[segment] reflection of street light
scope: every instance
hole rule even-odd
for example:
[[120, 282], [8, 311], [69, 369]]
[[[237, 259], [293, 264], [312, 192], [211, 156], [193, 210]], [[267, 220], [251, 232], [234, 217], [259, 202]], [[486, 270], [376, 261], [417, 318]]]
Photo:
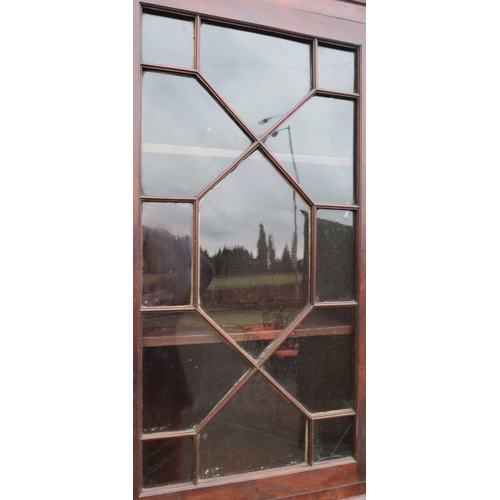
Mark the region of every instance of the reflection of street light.
[[[295, 285], [296, 295], [298, 298], [298, 276], [297, 253], [297, 214], [296, 193], [293, 187], [294, 218], [294, 231], [292, 241], [291, 255], [292, 265], [293, 269], [295, 273]], [[272, 137], [276, 137], [281, 131], [286, 130], [288, 131], [289, 144], [294, 172], [298, 183], [300, 183], [297, 166], [295, 160], [292, 141], [291, 132], [291, 126], [289, 125], [280, 129], [275, 130], [271, 135]], [[269, 118], [265, 118], [260, 121], [266, 120], [267, 122]]]
[[267, 123], [271, 120], [275, 118], [282, 116], [280, 115], [276, 115], [272, 116], [266, 117], [262, 119], [258, 122], [259, 125], [263, 125]]

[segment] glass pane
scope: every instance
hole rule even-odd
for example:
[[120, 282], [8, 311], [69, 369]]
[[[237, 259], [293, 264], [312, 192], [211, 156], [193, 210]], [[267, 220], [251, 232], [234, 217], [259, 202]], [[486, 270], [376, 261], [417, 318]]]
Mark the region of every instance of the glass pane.
[[142, 59], [144, 62], [183, 67], [193, 67], [194, 59], [194, 26], [192, 21], [188, 21], [144, 13], [142, 19]]
[[[147, 433], [193, 428], [197, 425], [243, 375], [249, 367], [248, 363], [236, 352], [207, 328], [203, 333], [203, 344], [183, 344], [159, 347], [144, 348], [143, 355], [143, 431]], [[177, 337], [180, 343], [187, 341], [181, 337]]]
[[315, 428], [314, 433], [314, 461], [319, 462], [332, 459], [352, 456], [354, 425], [354, 418], [349, 417], [345, 418], [339, 418], [315, 421], [314, 424]]
[[322, 88], [346, 92], [355, 92], [355, 56], [354, 52], [324, 47], [320, 46], [318, 54], [319, 70], [319, 87]]
[[191, 272], [192, 252], [191, 245], [193, 213], [193, 204], [167, 203], [142, 203], [143, 258], [142, 304], [146, 306], [184, 305], [190, 303], [191, 291]]
[[191, 437], [177, 438], [165, 440], [146, 441], [142, 443], [143, 461], [143, 487], [151, 487], [175, 483], [192, 481], [193, 477], [193, 442]]
[[255, 133], [262, 134], [280, 117], [308, 93], [311, 87], [310, 45], [272, 36], [209, 25], [202, 25], [201, 40], [201, 72], [214, 86]]
[[349, 204], [354, 202], [354, 179], [353, 175], [354, 139], [354, 103], [350, 101], [324, 97], [314, 97], [301, 106], [281, 127], [265, 141], [280, 162], [301, 185], [316, 203], [326, 203]]
[[270, 359], [265, 363], [265, 368], [285, 389], [311, 412], [320, 412], [348, 408], [353, 405], [353, 348], [352, 341], [353, 321], [353, 310], [349, 309], [344, 311], [315, 309], [278, 348]]
[[201, 203], [200, 236], [201, 253], [210, 261], [215, 271], [215, 277], [206, 290], [201, 292], [201, 305], [206, 312], [249, 353], [257, 357], [269, 343], [298, 313], [307, 304], [309, 285], [309, 207], [276, 170], [260, 153], [256, 152], [212, 190]]
[[198, 82], [194, 78], [153, 72], [145, 72], [143, 78], [142, 109], [142, 143], [141, 174], [142, 192], [147, 195], [168, 196], [195, 196], [217, 175], [226, 167], [235, 160], [250, 143], [247, 137]]
[[317, 281], [316, 300], [321, 301], [329, 301], [350, 300], [354, 299], [355, 267], [355, 258], [354, 217], [353, 212], [337, 210], [317, 210]]
[[201, 478], [209, 478], [298, 464], [305, 462], [305, 431], [306, 421], [301, 412], [283, 398], [260, 374], [256, 374], [201, 432], [200, 459]]

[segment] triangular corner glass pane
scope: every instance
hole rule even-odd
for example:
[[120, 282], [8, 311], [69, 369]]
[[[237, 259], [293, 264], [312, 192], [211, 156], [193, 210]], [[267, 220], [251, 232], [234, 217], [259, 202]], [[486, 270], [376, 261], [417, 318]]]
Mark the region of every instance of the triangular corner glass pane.
[[304, 415], [273, 388], [262, 375], [256, 374], [250, 379], [201, 432], [200, 441], [200, 463], [201, 477], [205, 479], [298, 464], [305, 462], [305, 434], [306, 420]]
[[142, 135], [141, 182], [143, 194], [157, 196], [195, 196], [251, 143], [249, 139], [230, 117], [208, 93], [195, 78], [150, 71], [146, 71], [143, 77], [142, 108]]
[[142, 318], [143, 350], [143, 432], [148, 433], [169, 431], [194, 428], [246, 372], [250, 367], [249, 363], [216, 334], [208, 324], [195, 312], [164, 312], [160, 313], [144, 313]]
[[306, 102], [280, 127], [266, 140], [266, 144], [287, 171], [304, 189], [316, 203], [352, 204], [354, 200], [354, 117], [355, 109], [353, 101], [316, 96]]

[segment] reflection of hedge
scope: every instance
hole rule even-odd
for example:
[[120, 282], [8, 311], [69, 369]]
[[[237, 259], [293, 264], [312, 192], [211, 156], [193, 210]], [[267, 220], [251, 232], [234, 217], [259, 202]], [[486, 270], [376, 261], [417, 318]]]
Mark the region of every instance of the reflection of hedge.
[[209, 289], [202, 293], [201, 299], [203, 307], [217, 307], [222, 305], [230, 308], [234, 307], [243, 308], [269, 308], [290, 307], [294, 308], [303, 306], [305, 301], [302, 287], [299, 280], [299, 286], [297, 292], [294, 283], [289, 284], [263, 285], [229, 288], [223, 288]]
[[354, 282], [355, 257], [354, 246], [354, 227], [336, 222], [318, 218], [317, 228], [318, 236], [318, 242], [317, 259], [318, 263], [317, 282], [317, 295], [320, 300], [348, 300], [353, 298]]

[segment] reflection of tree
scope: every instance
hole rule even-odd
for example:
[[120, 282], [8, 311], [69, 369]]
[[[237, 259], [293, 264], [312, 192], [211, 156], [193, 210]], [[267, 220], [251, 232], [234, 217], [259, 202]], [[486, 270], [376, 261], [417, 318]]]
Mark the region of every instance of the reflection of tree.
[[262, 222], [259, 226], [259, 235], [257, 243], [257, 259], [256, 257], [257, 271], [260, 273], [266, 273], [268, 266], [268, 250], [267, 246], [266, 233]]
[[276, 271], [276, 251], [275, 251], [273, 235], [269, 233], [268, 240], [267, 249], [269, 265], [269, 269], [272, 273]]
[[[273, 235], [270, 232], [266, 239], [266, 232], [263, 224], [259, 224], [259, 234], [257, 242], [257, 255], [255, 258], [252, 253], [243, 246], [239, 245], [231, 247], [224, 246], [211, 256], [206, 249], [201, 249], [201, 254], [210, 260], [214, 268], [217, 276], [242, 275], [276, 273], [290, 273], [295, 272], [288, 244], [285, 244], [281, 257], [277, 258]], [[300, 271], [303, 266], [303, 261], [299, 260], [297, 264]]]

